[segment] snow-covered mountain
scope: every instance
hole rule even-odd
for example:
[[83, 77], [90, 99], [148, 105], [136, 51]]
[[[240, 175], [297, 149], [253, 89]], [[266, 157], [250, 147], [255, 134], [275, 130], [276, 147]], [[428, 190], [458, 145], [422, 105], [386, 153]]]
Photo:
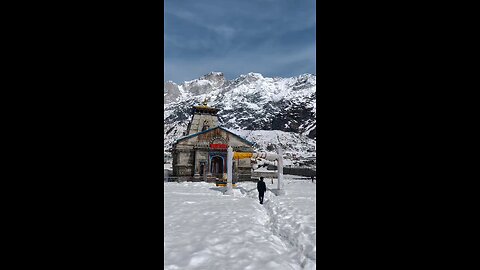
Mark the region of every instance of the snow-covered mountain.
[[220, 109], [219, 116], [221, 125], [240, 135], [258, 143], [257, 147], [262, 150], [267, 150], [269, 142], [261, 138], [274, 138], [273, 145], [281, 144], [284, 149], [304, 154], [308, 152], [315, 152], [316, 128], [316, 76], [309, 74], [288, 78], [272, 78], [264, 77], [258, 73], [249, 73], [233, 80], [227, 80], [222, 72], [212, 72], [197, 79], [179, 84], [169, 81], [164, 84], [164, 128], [165, 150], [169, 149], [174, 141], [183, 135], [191, 116], [191, 108], [207, 98], [209, 106]]

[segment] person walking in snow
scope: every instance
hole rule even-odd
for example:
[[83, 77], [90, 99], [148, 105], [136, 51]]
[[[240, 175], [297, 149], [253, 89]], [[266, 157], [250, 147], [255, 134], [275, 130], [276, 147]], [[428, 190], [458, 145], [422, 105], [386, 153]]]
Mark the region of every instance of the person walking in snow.
[[266, 191], [266, 186], [265, 182], [263, 182], [264, 177], [260, 177], [260, 181], [257, 184], [257, 188], [259, 195], [260, 204], [263, 204], [264, 194]]

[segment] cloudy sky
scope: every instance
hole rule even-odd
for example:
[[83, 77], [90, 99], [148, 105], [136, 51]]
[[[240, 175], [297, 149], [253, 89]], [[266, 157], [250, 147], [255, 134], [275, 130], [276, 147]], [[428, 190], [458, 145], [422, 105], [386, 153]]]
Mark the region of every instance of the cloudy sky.
[[164, 71], [164, 78], [179, 83], [197, 78], [211, 71], [223, 71], [228, 80], [250, 72], [258, 72], [269, 77], [288, 77], [308, 73], [316, 74], [316, 25], [315, 0], [165, 0], [164, 29], [165, 54]]

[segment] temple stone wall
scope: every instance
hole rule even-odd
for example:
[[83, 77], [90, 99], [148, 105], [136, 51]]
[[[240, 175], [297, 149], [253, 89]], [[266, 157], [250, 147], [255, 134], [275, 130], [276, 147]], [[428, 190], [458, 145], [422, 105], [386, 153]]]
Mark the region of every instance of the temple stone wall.
[[172, 165], [174, 164], [173, 171], [174, 176], [188, 176], [193, 175], [194, 168], [193, 163], [194, 165], [194, 160], [193, 151], [186, 151], [178, 150], [174, 152], [175, 158]]
[[[220, 128], [217, 128], [202, 134], [181, 140], [176, 143], [173, 153], [175, 157], [173, 161], [174, 172], [174, 176], [180, 177], [181, 176], [194, 178], [198, 180], [202, 179], [200, 170], [202, 161], [204, 163], [208, 175], [210, 171], [210, 152], [218, 152], [223, 153], [226, 158], [226, 149], [210, 149], [210, 144], [226, 144], [234, 149], [234, 151], [253, 152], [253, 148], [246, 142], [237, 136]], [[250, 180], [251, 176], [251, 168], [250, 159], [242, 159], [238, 160], [234, 160], [234, 168], [238, 175], [238, 181], [246, 180]], [[227, 167], [225, 163], [222, 171], [226, 172]]]

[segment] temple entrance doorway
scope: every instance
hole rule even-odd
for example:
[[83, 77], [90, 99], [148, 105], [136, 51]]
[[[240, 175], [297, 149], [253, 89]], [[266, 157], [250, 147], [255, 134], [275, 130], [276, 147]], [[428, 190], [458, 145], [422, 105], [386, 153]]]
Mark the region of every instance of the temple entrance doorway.
[[214, 156], [211, 160], [211, 166], [210, 170], [212, 174], [217, 175], [223, 175], [224, 171], [223, 164], [223, 158], [219, 156]]

